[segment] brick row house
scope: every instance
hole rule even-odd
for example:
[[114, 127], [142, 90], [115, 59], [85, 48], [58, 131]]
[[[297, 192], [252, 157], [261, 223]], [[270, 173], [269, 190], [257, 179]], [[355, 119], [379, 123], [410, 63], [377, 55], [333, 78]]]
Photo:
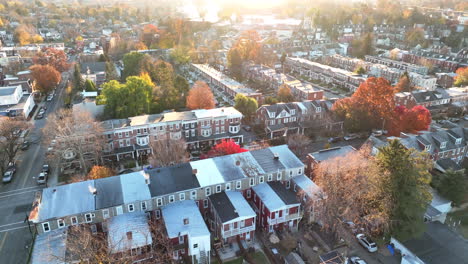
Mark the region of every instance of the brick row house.
[[[173, 259], [188, 257], [201, 263], [208, 263], [211, 248], [210, 239], [221, 238], [223, 246], [239, 239], [247, 241], [252, 238], [256, 227], [261, 226], [258, 219], [266, 219], [274, 228], [266, 226], [268, 232], [283, 228], [296, 229], [303, 212], [299, 198], [295, 192], [293, 181], [296, 177], [304, 175], [304, 165], [286, 146], [282, 145], [253, 151], [185, 163], [174, 166], [147, 170], [100, 179], [85, 181], [43, 189], [34, 202], [28, 221], [34, 224], [41, 242], [44, 236], [52, 236], [59, 232], [68, 232], [71, 228], [78, 226], [92, 230], [92, 233], [101, 234], [111, 242], [110, 230], [121, 230], [118, 237], [128, 240], [125, 245], [119, 252], [130, 252], [137, 261], [158, 253], [149, 250], [142, 237], [135, 234], [138, 229], [126, 229], [124, 225], [136, 220], [122, 221], [113, 221], [115, 217], [123, 218], [127, 215], [135, 216], [141, 224], [139, 228], [145, 229], [144, 221], [160, 223], [174, 247]], [[280, 204], [280, 207], [268, 207], [271, 212], [278, 212], [274, 219], [270, 213], [267, 217], [263, 211], [256, 210], [252, 203], [262, 200], [264, 205], [269, 205], [268, 198], [260, 194], [265, 187], [275, 194], [275, 205]], [[33, 261], [41, 251], [47, 250], [48, 246], [34, 247]], [[308, 177], [302, 180], [311, 181]], [[129, 245], [136, 245], [135, 249]], [[210, 228], [212, 233], [207, 232]]]
[[327, 130], [342, 130], [343, 126], [343, 122], [335, 122], [331, 117], [330, 111], [333, 103], [333, 101], [318, 100], [316, 101], [311, 101], [284, 103], [280, 103], [272, 105], [264, 105], [257, 109], [256, 116], [256, 122], [264, 127], [266, 134], [271, 138], [286, 136], [290, 134], [298, 133], [303, 134], [307, 131], [316, 132], [324, 129]]
[[[454, 72], [463, 65], [463, 59], [458, 59], [454, 57], [452, 58], [445, 55], [437, 54], [421, 51], [416, 51], [414, 52], [407, 52], [403, 53], [402, 58], [403, 61], [406, 62], [420, 65], [424, 63], [430, 63], [435, 67], [442, 71], [450, 72]], [[464, 63], [466, 66], [466, 61]]]
[[444, 109], [450, 102], [450, 97], [444, 89], [436, 89], [435, 91], [421, 90], [417, 90], [410, 92], [403, 92], [395, 94], [395, 102], [397, 106], [404, 106], [408, 109], [418, 105], [423, 106], [427, 108], [432, 112]]
[[424, 66], [413, 64], [403, 61], [398, 61], [387, 58], [374, 56], [366, 55], [365, 58], [366, 61], [372, 63], [377, 64], [381, 64], [387, 66], [391, 68], [395, 68], [403, 71], [416, 73], [423, 75], [427, 75], [428, 73], [428, 68]]
[[[432, 131], [422, 131], [418, 134], [413, 134], [401, 133], [400, 137], [397, 137], [403, 145], [409, 149], [412, 148], [421, 152], [427, 152], [433, 161], [437, 161], [443, 159], [450, 159], [457, 163], [461, 162], [467, 154], [468, 146], [468, 129], [459, 127], [448, 129], [436, 129]], [[377, 153], [377, 146], [381, 146], [387, 144], [386, 139], [383, 139], [372, 137], [368, 140], [373, 148], [373, 154]]]
[[287, 57], [285, 63], [285, 68], [292, 73], [307, 77], [314, 80], [341, 87], [346, 89], [350, 91], [354, 91], [358, 88], [361, 83], [365, 81], [365, 78], [362, 76], [353, 72], [337, 68], [331, 67], [326, 65], [300, 58], [295, 58]]
[[277, 92], [280, 86], [284, 84], [288, 86], [291, 90], [292, 94], [297, 101], [312, 100], [319, 100], [323, 98], [323, 90], [312, 84], [311, 83], [299, 80], [290, 75], [285, 74], [276, 72], [277, 71], [273, 69], [262, 65], [258, 65], [251, 63], [247, 63], [243, 67], [244, 76], [249, 79], [265, 84], [270, 88]]
[[152, 152], [150, 145], [152, 141], [168, 138], [175, 139], [179, 139], [183, 138], [186, 142], [188, 150], [196, 150], [216, 144], [220, 139], [232, 139], [239, 143], [243, 143], [243, 136], [240, 132], [240, 125], [243, 117], [241, 113], [232, 107], [204, 110], [204, 109], [182, 112], [172, 112], [159, 114], [138, 116], [125, 119], [115, 119], [102, 122], [104, 130], [104, 135], [107, 141], [104, 156], [107, 160], [119, 160], [125, 158], [137, 158], [145, 157]]
[[263, 103], [263, 95], [259, 92], [252, 89], [232, 79], [226, 75], [209, 66], [205, 64], [191, 64], [191, 68], [198, 79], [205, 81], [208, 84], [215, 94], [220, 96], [226, 101], [233, 105], [234, 103], [234, 99], [237, 94], [242, 94], [248, 97], [252, 97], [257, 101], [259, 105]]

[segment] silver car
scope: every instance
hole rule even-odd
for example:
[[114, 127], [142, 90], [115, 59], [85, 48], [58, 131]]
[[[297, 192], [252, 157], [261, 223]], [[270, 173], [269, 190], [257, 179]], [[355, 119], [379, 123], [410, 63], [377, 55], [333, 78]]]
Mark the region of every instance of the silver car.
[[40, 184], [45, 184], [47, 181], [47, 176], [48, 176], [46, 172], [42, 172], [38, 175], [37, 179], [37, 183]]
[[365, 248], [370, 252], [375, 252], [378, 250], [377, 245], [377, 244], [370, 239], [368, 238], [363, 234], [357, 234], [356, 237], [361, 245]]
[[11, 182], [12, 179], [15, 172], [12, 170], [8, 170], [4, 173], [3, 178], [3, 183], [7, 183]]

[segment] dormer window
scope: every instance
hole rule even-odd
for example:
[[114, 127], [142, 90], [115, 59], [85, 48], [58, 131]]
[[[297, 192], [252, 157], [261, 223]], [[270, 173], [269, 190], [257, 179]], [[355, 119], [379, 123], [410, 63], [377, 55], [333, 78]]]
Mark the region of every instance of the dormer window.
[[317, 107], [316, 110], [316, 112], [321, 112], [321, 107]]
[[457, 138], [456, 141], [457, 146], [458, 145], [461, 144], [462, 139], [461, 138]]
[[442, 148], [446, 148], [446, 142], [444, 141], [445, 142], [441, 142], [440, 147], [440, 148], [444, 149]]
[[291, 111], [291, 115], [295, 115], [295, 109], [292, 109]]
[[426, 145], [425, 147], [425, 151], [430, 151], [431, 149], [431, 145]]

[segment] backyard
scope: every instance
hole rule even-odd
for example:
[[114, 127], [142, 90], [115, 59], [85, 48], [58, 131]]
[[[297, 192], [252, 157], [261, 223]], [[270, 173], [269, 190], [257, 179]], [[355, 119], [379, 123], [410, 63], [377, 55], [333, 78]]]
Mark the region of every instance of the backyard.
[[[453, 212], [448, 214], [446, 224], [451, 225], [455, 224], [457, 225], [457, 229], [462, 236], [466, 239], [468, 239], [468, 207], [465, 207], [464, 209]], [[459, 222], [461, 224], [458, 226]]]

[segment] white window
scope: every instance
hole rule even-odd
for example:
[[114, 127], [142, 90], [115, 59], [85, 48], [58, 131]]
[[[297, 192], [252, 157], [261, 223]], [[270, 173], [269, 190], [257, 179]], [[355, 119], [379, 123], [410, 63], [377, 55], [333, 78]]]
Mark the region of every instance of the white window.
[[215, 130], [215, 134], [219, 134], [219, 127], [216, 127]]
[[74, 225], [78, 224], [78, 221], [76, 216], [72, 216], [74, 217], [71, 217], [71, 224]]
[[267, 180], [268, 181], [272, 181], [272, 174], [269, 174]]
[[187, 139], [190, 135], [190, 131], [185, 131], [185, 136]]
[[299, 168], [298, 171], [298, 175], [301, 175], [302, 173], [302, 168]]
[[245, 225], [245, 220], [241, 220], [240, 224], [240, 228], [243, 228]]
[[126, 139], [126, 146], [130, 146], [131, 144], [131, 143], [130, 139]]
[[194, 200], [197, 198], [197, 193], [194, 189], [192, 192], [191, 190], [191, 199]]
[[156, 219], [159, 219], [161, 217], [161, 213], [160, 210], [156, 210]]
[[176, 129], [179, 129], [179, 124], [177, 122], [176, 126]]
[[109, 212], [109, 210], [108, 209], [104, 209], [102, 212], [103, 214], [103, 218], [106, 219], [110, 217]]
[[123, 140], [119, 140], [119, 147], [124, 147], [125, 145], [124, 146], [124, 141]]
[[87, 223], [92, 222], [92, 216], [89, 212], [88, 214], [85, 214], [85, 222]]
[[119, 132], [118, 135], [119, 138], [122, 138], [122, 132]]
[[210, 196], [211, 194], [211, 189], [212, 188], [209, 187], [205, 188], [205, 194], [206, 196]]
[[184, 199], [185, 201], [185, 193], [179, 193], [179, 200], [183, 201]]
[[251, 191], [252, 190], [248, 189], [246, 195], [247, 193], [247, 198], [251, 198]]
[[289, 172], [291, 178], [293, 175], [293, 171], [291, 170]]
[[194, 250], [196, 248], [198, 248], [198, 244], [194, 244], [193, 246]]
[[65, 227], [65, 221], [64, 223], [63, 219], [58, 219], [57, 222], [58, 228], [62, 228]]
[[157, 206], [162, 206], [163, 204], [163, 202], [162, 198], [157, 198]]
[[291, 111], [291, 115], [295, 115], [295, 109], [292, 109]]
[[255, 178], [250, 178], [249, 184], [251, 185], [249, 186], [253, 186], [255, 183]]
[[203, 204], [204, 208], [208, 208], [208, 199], [204, 199], [203, 202]]
[[236, 184], [236, 189], [241, 189], [241, 181], [237, 181]]
[[445, 148], [446, 146], [446, 142], [441, 142], [440, 148]]
[[184, 242], [184, 236], [180, 235], [182, 236], [179, 236], [179, 244], [183, 244]]
[[229, 191], [230, 189], [231, 191], [231, 183], [227, 183], [225, 186], [225, 190]]
[[170, 195], [169, 198], [169, 203], [173, 203], [175, 199], [174, 195]]
[[129, 132], [127, 130], [125, 133], [125, 137], [129, 137]]
[[141, 202], [141, 210], [144, 211], [147, 209], [147, 205], [146, 201], [142, 201], [144, 202]]
[[222, 126], [223, 125], [225, 124], [225, 120], [223, 118], [221, 121]]
[[223, 125], [221, 128], [221, 133], [225, 133], [225, 127]]
[[195, 130], [191, 130], [191, 136], [194, 137], [195, 135]]
[[290, 187], [290, 181], [287, 181], [286, 184], [286, 188], [289, 189]]
[[264, 176], [260, 176], [259, 179], [259, 183], [264, 183]]
[[221, 191], [221, 185], [217, 185], [216, 188], [216, 193], [222, 192]]
[[133, 212], [134, 210], [134, 205], [132, 204], [128, 204], [128, 210], [129, 212]]
[[282, 178], [281, 173], [278, 173], [277, 176], [277, 180], [281, 180]]
[[43, 231], [45, 232], [49, 232], [50, 230], [50, 226], [48, 222], [44, 222], [46, 223], [42, 223]]

